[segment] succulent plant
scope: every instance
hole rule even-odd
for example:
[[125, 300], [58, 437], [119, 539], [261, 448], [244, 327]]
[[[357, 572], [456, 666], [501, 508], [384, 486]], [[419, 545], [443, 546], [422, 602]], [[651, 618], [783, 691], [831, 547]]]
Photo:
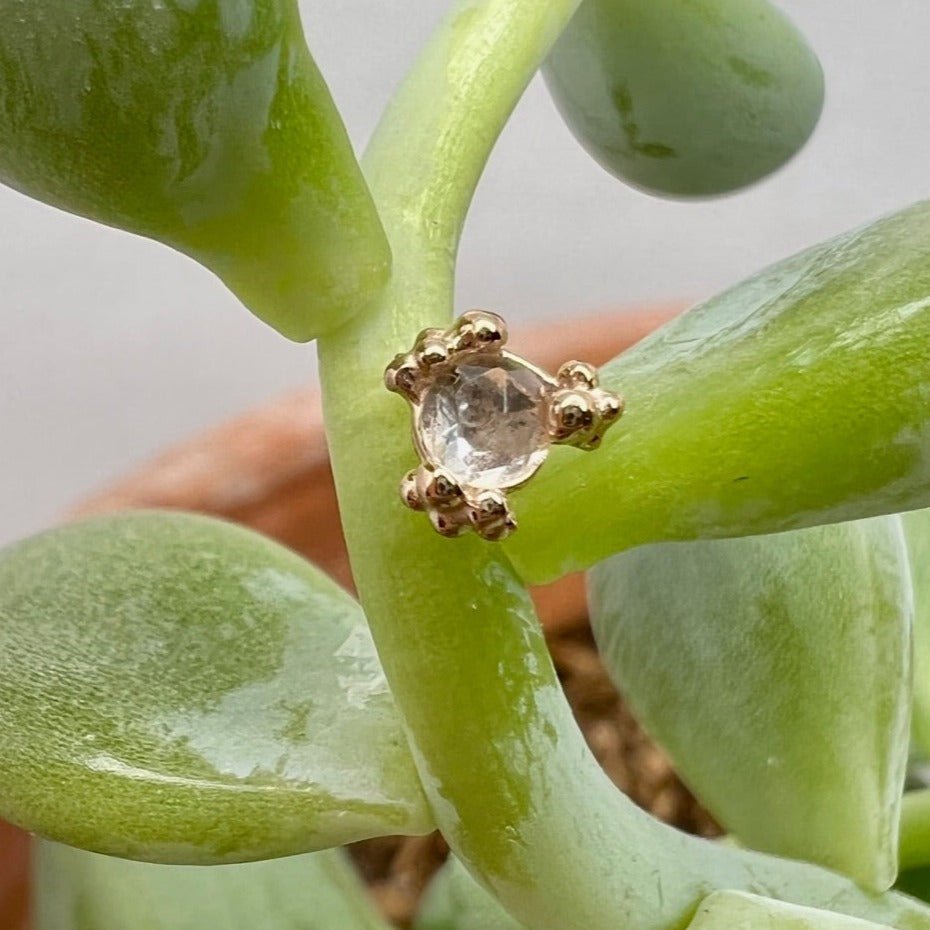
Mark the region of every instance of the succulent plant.
[[[457, 0], [394, 97], [360, 164], [306, 45], [294, 0], [0, 0], [0, 180], [35, 198], [173, 246], [210, 268], [261, 318], [294, 340], [317, 339], [330, 450], [359, 599], [353, 599], [308, 562], [253, 532], [206, 517], [146, 510], [80, 521], [14, 544], [0, 554], [0, 816], [39, 835], [35, 874], [37, 930], [376, 929], [383, 926], [338, 847], [366, 837], [441, 830], [455, 854], [434, 881], [419, 919], [420, 930], [617, 930], [869, 930], [930, 930], [930, 794], [920, 788], [922, 754], [930, 752], [930, 516], [930, 203], [919, 204], [783, 261], [684, 314], [583, 381], [625, 414], [609, 433], [571, 421], [596, 455], [553, 447], [536, 477], [512, 495], [521, 530], [443, 539], [398, 499], [396, 482], [414, 466], [405, 407], [384, 388], [384, 365], [412, 344], [422, 353], [451, 331], [456, 250], [471, 198], [496, 139], [528, 82], [541, 66], [570, 128], [619, 179], [661, 194], [692, 197], [735, 190], [773, 171], [802, 146], [818, 119], [824, 88], [818, 60], [786, 17], [764, 0]], [[526, 587], [588, 569], [592, 621], [605, 664], [644, 723], [731, 837], [723, 842], [685, 836], [635, 807], [602, 773], [570, 716]], [[400, 359], [388, 379], [407, 398]], [[441, 491], [421, 481], [411, 505]]]

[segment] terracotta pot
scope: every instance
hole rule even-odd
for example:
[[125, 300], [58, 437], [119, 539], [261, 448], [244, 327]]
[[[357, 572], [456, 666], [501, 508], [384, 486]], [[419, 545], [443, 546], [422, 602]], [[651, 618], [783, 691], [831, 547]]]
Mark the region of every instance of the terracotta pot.
[[[319, 396], [304, 388], [288, 394], [174, 448], [80, 505], [71, 517], [135, 507], [167, 507], [219, 515], [250, 526], [304, 554], [349, 588], [351, 579], [328, 458]], [[714, 829], [672, 773], [664, 758], [646, 739], [624, 709], [602, 669], [590, 640], [581, 578], [572, 576], [533, 592], [563, 683], [593, 750], [614, 780], [638, 802], [683, 827], [705, 833]], [[664, 306], [552, 324], [533, 332], [516, 330], [511, 341], [515, 350], [549, 368], [573, 357], [602, 364], [678, 312], [678, 306]], [[402, 842], [391, 840], [361, 844], [356, 858], [377, 893], [386, 914], [403, 925], [408, 919], [418, 894], [443, 852], [440, 840], [424, 838]], [[25, 926], [28, 842], [22, 833], [0, 824], [0, 929], [17, 930]]]
[[29, 867], [29, 841], [26, 834], [0, 822], [0, 927], [4, 930], [25, 930], [26, 926], [28, 890], [27, 886]]

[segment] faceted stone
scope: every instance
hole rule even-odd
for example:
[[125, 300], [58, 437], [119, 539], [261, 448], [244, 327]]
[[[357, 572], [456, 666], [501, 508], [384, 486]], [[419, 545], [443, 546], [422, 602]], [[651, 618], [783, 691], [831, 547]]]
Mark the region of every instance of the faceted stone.
[[546, 459], [549, 443], [546, 424], [546, 383], [539, 375], [519, 362], [493, 354], [479, 354], [437, 371], [435, 381], [423, 397], [417, 423], [420, 444], [429, 462], [445, 468], [459, 484], [481, 489], [513, 487], [528, 479]]

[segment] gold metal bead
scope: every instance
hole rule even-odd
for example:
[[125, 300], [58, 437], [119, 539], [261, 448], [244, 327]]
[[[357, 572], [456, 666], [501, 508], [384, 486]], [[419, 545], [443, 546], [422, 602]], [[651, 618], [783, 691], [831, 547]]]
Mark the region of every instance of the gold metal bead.
[[416, 402], [418, 395], [418, 387], [421, 380], [421, 373], [419, 367], [409, 354], [397, 356], [385, 371], [384, 381], [388, 390], [399, 394], [412, 402]]
[[429, 368], [447, 361], [450, 353], [449, 341], [444, 331], [436, 329], [429, 329], [421, 333], [416, 342], [415, 355], [420, 368]]
[[469, 349], [485, 349], [505, 344], [507, 340], [507, 326], [501, 317], [488, 311], [475, 310], [467, 312], [461, 316], [453, 328], [454, 335], [453, 344], [458, 351]]
[[400, 492], [402, 500], [407, 507], [416, 510], [422, 510], [424, 506], [417, 487], [417, 472], [414, 470], [407, 473], [401, 483]]
[[557, 378], [560, 384], [570, 387], [575, 386], [593, 388], [597, 386], [598, 377], [596, 368], [587, 363], [574, 360], [563, 364], [559, 370]]
[[430, 474], [426, 484], [424, 497], [426, 503], [438, 509], [449, 510], [460, 504], [463, 498], [462, 490], [454, 480], [445, 470], [438, 469]]
[[555, 393], [550, 404], [550, 428], [553, 441], [558, 442], [569, 441], [583, 431], [590, 430], [595, 420], [592, 398], [575, 390], [560, 390]]

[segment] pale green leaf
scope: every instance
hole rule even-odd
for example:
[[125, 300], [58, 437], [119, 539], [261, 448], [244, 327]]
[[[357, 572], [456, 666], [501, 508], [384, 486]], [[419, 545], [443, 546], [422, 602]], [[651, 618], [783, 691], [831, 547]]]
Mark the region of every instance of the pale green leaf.
[[930, 504], [930, 202], [921, 204], [784, 261], [682, 316], [605, 367], [602, 382], [626, 395], [627, 411], [595, 454], [557, 448], [542, 471], [514, 500], [521, 529], [505, 544], [524, 578], [537, 582], [594, 564], [615, 552], [648, 542], [760, 534], [913, 509]]
[[414, 930], [520, 930], [523, 926], [507, 913], [499, 902], [473, 878], [455, 856], [451, 856], [431, 881], [414, 925]]
[[390, 261], [388, 243], [335, 104], [306, 46], [296, 0], [214, 0], [210, 3], [143, 0], [0, 0], [0, 182], [65, 210], [162, 241], [191, 256], [217, 274], [253, 312], [290, 338], [304, 341], [343, 323], [385, 285]]
[[911, 586], [900, 518], [893, 516], [763, 537], [647, 546], [613, 557], [590, 573], [592, 623], [606, 666], [640, 720], [670, 755], [678, 771], [718, 820], [752, 848], [825, 865], [877, 890], [891, 886], [897, 871], [898, 824], [909, 742]]
[[584, 0], [547, 62], [544, 74], [559, 109], [577, 138], [607, 171], [635, 186], [661, 194], [686, 197], [715, 195], [740, 188], [769, 174], [795, 154], [813, 132], [822, 108], [825, 84], [819, 62], [801, 34], [775, 5], [762, 0]]
[[914, 684], [912, 734], [918, 748], [925, 754], [930, 754], [930, 510], [920, 510], [903, 515], [903, 524], [909, 553], [914, 590], [915, 607], [914, 630]]
[[251, 531], [209, 518], [154, 511], [109, 516], [66, 526], [19, 543], [0, 555], [0, 816], [41, 835], [90, 850], [155, 861], [185, 863], [231, 862], [294, 854], [376, 835], [427, 831], [431, 821], [396, 712], [360, 609], [347, 594], [302, 558]]
[[[731, 891], [717, 891], [704, 898], [689, 926], [689, 930], [887, 930], [887, 926], [826, 910], [787, 903], [745, 892]], [[522, 926], [506, 913], [499, 903], [471, 877], [458, 860], [451, 858], [432, 881], [413, 930], [519, 930]]]
[[888, 930], [887, 926], [823, 910], [788, 904], [748, 893], [731, 891], [719, 891], [709, 896], [702, 903], [687, 930]]
[[112, 858], [45, 841], [38, 843], [36, 855], [36, 887], [34, 893], [36, 930], [387, 930], [387, 926], [378, 916], [342, 851], [332, 850], [267, 862], [209, 867], [156, 865]]

